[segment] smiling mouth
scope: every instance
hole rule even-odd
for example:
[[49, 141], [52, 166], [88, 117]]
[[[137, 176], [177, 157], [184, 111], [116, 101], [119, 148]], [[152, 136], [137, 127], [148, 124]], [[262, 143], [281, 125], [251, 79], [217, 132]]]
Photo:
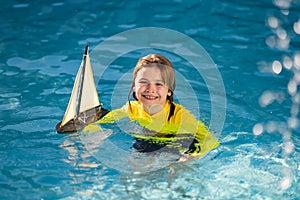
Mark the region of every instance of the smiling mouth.
[[141, 95], [148, 100], [154, 100], [158, 98], [157, 96]]

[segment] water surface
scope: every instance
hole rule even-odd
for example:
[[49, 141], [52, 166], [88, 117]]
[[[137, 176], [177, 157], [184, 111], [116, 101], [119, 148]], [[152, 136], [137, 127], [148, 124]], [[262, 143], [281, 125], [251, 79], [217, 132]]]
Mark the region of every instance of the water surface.
[[[291, 79], [298, 73], [297, 68], [290, 70], [283, 67], [279, 75], [271, 71], [274, 60], [282, 61], [284, 56], [294, 57], [299, 54], [299, 36], [292, 27], [300, 18], [300, 1], [293, 1], [286, 6], [280, 3], [290, 1], [273, 1], [269, 0], [246, 2], [232, 0], [222, 1], [149, 1], [142, 3], [127, 1], [117, 1], [101, 2], [80, 0], [82, 1], [36, 1], [21, 3], [17, 1], [3, 2], [1, 7], [0, 28], [1, 49], [0, 66], [0, 159], [0, 196], [5, 199], [163, 199], [299, 199], [299, 128], [289, 126], [287, 122], [296, 110], [295, 96], [289, 94], [288, 85]], [[166, 28], [178, 31], [189, 36], [203, 46], [217, 65], [222, 77], [226, 92], [227, 105], [226, 110], [226, 118], [222, 132], [217, 134], [222, 144], [218, 149], [201, 159], [190, 163], [174, 164], [146, 173], [135, 173], [135, 170], [119, 170], [104, 162], [111, 158], [118, 160], [114, 152], [106, 153], [106, 159], [99, 158], [84, 144], [80, 134], [60, 135], [55, 133], [55, 125], [61, 120], [67, 105], [84, 47], [88, 43], [92, 49], [108, 38], [123, 31], [148, 26]], [[139, 50], [122, 56], [112, 64], [96, 85], [103, 104], [107, 107], [111, 107], [112, 90], [120, 77], [133, 67], [138, 58], [153, 50]], [[162, 52], [170, 57], [177, 69], [190, 80], [200, 103], [201, 118], [208, 124], [211, 116], [211, 108], [210, 95], [202, 78], [189, 73], [189, 65], [185, 60], [169, 52]], [[272, 16], [278, 18], [280, 30], [285, 30], [289, 38], [289, 46], [279, 45], [271, 40], [278, 37], [278, 28], [271, 27], [267, 20]], [[110, 125], [116, 133], [108, 141], [130, 147], [131, 137], [123, 134], [116, 126]], [[273, 103], [264, 107], [260, 105], [260, 97], [266, 90], [280, 95]], [[265, 124], [263, 133], [256, 136], [253, 132], [253, 127], [257, 124]], [[176, 95], [185, 95], [185, 91], [177, 90]], [[291, 147], [291, 151], [287, 153], [285, 147]]]

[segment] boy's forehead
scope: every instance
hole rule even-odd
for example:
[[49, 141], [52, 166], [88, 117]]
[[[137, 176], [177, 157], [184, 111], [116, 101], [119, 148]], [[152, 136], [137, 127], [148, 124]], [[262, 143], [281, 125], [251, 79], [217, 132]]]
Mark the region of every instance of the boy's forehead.
[[161, 73], [161, 71], [158, 67], [154, 66], [146, 66], [148, 67], [144, 67], [140, 69], [137, 73], [140, 74], [138, 73], [143, 74], [148, 74], [146, 73], [152, 74], [156, 74], [160, 75]]
[[152, 78], [150, 79], [162, 80], [161, 70], [160, 72], [159, 68], [155, 67], [145, 67], [143, 68], [142, 69], [138, 71], [137, 76], [138, 79], [145, 78], [145, 79], [149, 79]]

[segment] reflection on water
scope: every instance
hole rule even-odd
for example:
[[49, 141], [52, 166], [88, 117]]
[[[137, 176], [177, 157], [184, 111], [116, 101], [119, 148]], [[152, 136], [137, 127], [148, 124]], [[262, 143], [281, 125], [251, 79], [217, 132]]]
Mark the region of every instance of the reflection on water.
[[[117, 162], [113, 164], [120, 164], [120, 168], [113, 166], [119, 173], [111, 169], [103, 167], [108, 163], [104, 160], [98, 160], [99, 165], [95, 165], [95, 163], [90, 161], [95, 154], [85, 153], [81, 146], [79, 138], [73, 134], [72, 138], [74, 142], [66, 141], [63, 148], [67, 149], [71, 153], [66, 160], [77, 169], [68, 175], [73, 178], [72, 184], [76, 192], [73, 197], [76, 198], [103, 198], [118, 199], [120, 196], [128, 198], [139, 199], [153, 199], [160, 198], [171, 199], [180, 198], [193, 199], [210, 197], [218, 199], [221, 195], [224, 199], [239, 198], [263, 199], [267, 197], [275, 200], [279, 195], [284, 195], [284, 191], [278, 190], [278, 183], [281, 178], [282, 167], [287, 164], [285, 159], [279, 156], [281, 153], [280, 142], [267, 143], [263, 144], [263, 141], [271, 141], [270, 136], [266, 135], [253, 141], [252, 136], [246, 132], [235, 132], [223, 139], [223, 145], [217, 150], [222, 153], [213, 152], [199, 161], [190, 163], [174, 163], [150, 173], [138, 173], [143, 164], [153, 164], [153, 157], [148, 156], [149, 160], [141, 160], [138, 164], [136, 159], [132, 164], [127, 154], [125, 159], [121, 155], [115, 154], [114, 158], [110, 153], [109, 158]], [[92, 182], [92, 185], [81, 188], [80, 185], [87, 182]], [[270, 188], [276, 188], [277, 192], [270, 192]], [[91, 136], [91, 138], [100, 138], [95, 136]], [[144, 153], [143, 158], [148, 158]], [[92, 168], [98, 169], [91, 172]], [[97, 142], [88, 141], [92, 144]], [[75, 144], [76, 137], [78, 144]], [[100, 149], [96, 144], [95, 148]], [[126, 169], [119, 169], [125, 166]], [[106, 152], [101, 154], [105, 156]], [[260, 191], [253, 193], [251, 191]]]
[[[130, 123], [129, 120], [121, 120], [119, 123], [120, 128], [120, 123], [123, 123], [122, 128], [126, 130], [126, 132], [120, 130], [117, 124], [113, 123], [114, 124], [105, 125], [106, 127], [96, 131], [85, 131], [78, 133], [81, 140], [88, 152], [102, 164], [102, 165], [118, 171], [122, 173], [129, 173], [133, 174], [138, 173], [147, 173], [161, 169], [166, 167], [171, 164], [176, 162], [180, 157], [180, 155], [176, 149], [167, 151], [167, 147], [162, 147], [158, 149], [153, 149], [153, 151], [145, 153], [137, 151], [133, 146], [136, 141], [131, 134], [138, 134], [140, 135], [145, 134], [149, 135], [154, 133], [146, 130], [134, 123]], [[124, 121], [128, 122], [124, 125]]]

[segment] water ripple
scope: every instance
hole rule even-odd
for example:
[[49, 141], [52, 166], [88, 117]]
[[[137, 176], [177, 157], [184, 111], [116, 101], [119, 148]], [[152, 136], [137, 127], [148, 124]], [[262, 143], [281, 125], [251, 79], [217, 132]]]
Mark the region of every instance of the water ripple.
[[[37, 70], [41, 73], [50, 76], [58, 76], [63, 73], [71, 74], [73, 75], [77, 73], [78, 68], [80, 64], [80, 60], [66, 60], [69, 58], [66, 56], [56, 56], [52, 55], [54, 56], [45, 56], [39, 59], [35, 60], [29, 60], [24, 58], [18, 57], [14, 57], [7, 60], [7, 65], [17, 67], [22, 70]], [[60, 70], [56, 69], [60, 68]]]

